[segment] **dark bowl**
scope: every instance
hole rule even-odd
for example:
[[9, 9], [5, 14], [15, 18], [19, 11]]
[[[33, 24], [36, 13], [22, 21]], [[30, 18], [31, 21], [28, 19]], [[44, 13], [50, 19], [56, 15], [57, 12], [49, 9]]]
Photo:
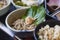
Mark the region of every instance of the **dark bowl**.
[[38, 25], [35, 30], [34, 33], [35, 40], [38, 40], [39, 37], [37, 33], [38, 33], [39, 29], [41, 29], [41, 27], [43, 27], [47, 25], [47, 24], [52, 27], [54, 27], [56, 25], [60, 25], [60, 21], [53, 20], [49, 20], [49, 21], [44, 22]]

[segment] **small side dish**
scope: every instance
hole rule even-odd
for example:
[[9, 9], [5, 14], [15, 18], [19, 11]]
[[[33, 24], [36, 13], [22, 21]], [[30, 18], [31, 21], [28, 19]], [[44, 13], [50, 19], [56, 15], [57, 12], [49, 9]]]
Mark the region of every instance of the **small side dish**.
[[8, 9], [9, 11], [11, 1], [9, 0], [0, 0], [0, 16], [1, 16], [8, 12]]
[[39, 0], [13, 0], [16, 5], [21, 6], [28, 6], [35, 5], [39, 5]]
[[7, 1], [5, 0], [0, 0], [0, 9], [7, 5]]
[[39, 29], [38, 36], [39, 34], [39, 40], [60, 40], [60, 26], [58, 25], [53, 26], [55, 27], [49, 27], [51, 26], [47, 25], [43, 28]]

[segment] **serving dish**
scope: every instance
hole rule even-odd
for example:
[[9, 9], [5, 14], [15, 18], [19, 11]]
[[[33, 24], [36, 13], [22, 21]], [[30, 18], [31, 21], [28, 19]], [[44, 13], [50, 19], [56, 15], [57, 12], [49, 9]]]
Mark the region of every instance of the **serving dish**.
[[40, 39], [39, 38], [38, 32], [40, 28], [41, 30], [41, 27], [43, 27], [47, 25], [51, 26], [49, 27], [54, 27], [55, 25], [59, 25], [60, 27], [60, 21], [53, 20], [49, 20], [47, 21], [42, 23], [37, 26], [34, 32], [34, 36], [36, 40]]

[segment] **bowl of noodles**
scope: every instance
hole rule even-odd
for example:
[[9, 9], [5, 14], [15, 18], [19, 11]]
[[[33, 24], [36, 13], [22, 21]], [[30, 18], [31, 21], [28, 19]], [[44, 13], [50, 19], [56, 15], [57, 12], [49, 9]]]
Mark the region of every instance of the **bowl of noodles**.
[[43, 0], [11, 0], [12, 4], [17, 8], [30, 8], [32, 6], [36, 6], [40, 5], [45, 1]]
[[[28, 35], [35, 30], [35, 29], [38, 24], [43, 22], [45, 18], [45, 10], [42, 4], [40, 7], [37, 7], [35, 6], [28, 9], [29, 8], [22, 8], [24, 9], [21, 8], [14, 11], [9, 14], [8, 15], [6, 18], [5, 22], [7, 27], [13, 31], [19, 33], [19, 32], [22, 33], [26, 33], [24, 34], [28, 33]], [[37, 11], [36, 13], [36, 10], [41, 10], [42, 11]], [[33, 12], [34, 9], [34, 14]], [[40, 8], [41, 9], [39, 9], [39, 8]], [[40, 13], [39, 14], [39, 12], [40, 12]], [[30, 36], [31, 36], [31, 35], [30, 34]]]

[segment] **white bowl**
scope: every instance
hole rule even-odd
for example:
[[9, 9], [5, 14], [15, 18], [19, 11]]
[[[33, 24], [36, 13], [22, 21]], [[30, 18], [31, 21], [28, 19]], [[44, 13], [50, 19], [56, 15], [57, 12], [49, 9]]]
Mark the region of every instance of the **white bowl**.
[[[23, 6], [19, 6], [14, 3], [13, 0], [11, 0], [12, 4], [17, 8], [30, 8], [30, 6], [25, 6], [27, 7]], [[40, 0], [40, 4], [42, 4], [44, 1], [45, 0]]]
[[[10, 12], [6, 18], [5, 22], [7, 27], [14, 32], [17, 33], [18, 37], [20, 34], [20, 37], [27, 37], [30, 36], [30, 37], [33, 36], [33, 31], [36, 29], [30, 30], [16, 30], [13, 28], [12, 27], [12, 23], [18, 19], [19, 19], [23, 16], [21, 15], [25, 15], [28, 8], [22, 8], [24, 9], [21, 8], [19, 9], [18, 9], [14, 11], [11, 12], [11, 14]], [[23, 35], [24, 36], [22, 36], [22, 35]]]
[[[26, 14], [27, 8], [23, 9], [18, 9], [14, 11], [13, 11], [9, 14], [8, 15], [6, 18], [5, 22], [7, 27], [13, 31], [16, 32], [26, 32], [26, 30], [16, 30], [11, 27], [12, 23], [18, 19], [19, 19], [23, 16], [22, 15]], [[27, 32], [31, 32], [33, 30], [27, 30]]]
[[16, 35], [22, 38], [23, 38], [26, 37], [24, 38], [31, 36], [29, 37], [33, 36], [33, 31], [29, 30], [25, 31], [27, 30], [16, 30], [11, 27], [11, 24], [18, 19], [23, 15], [26, 13], [27, 9], [26, 8], [24, 9], [18, 9], [14, 11], [13, 11], [9, 14], [8, 15], [6, 18], [5, 22], [7, 27], [15, 33], [16, 33]]
[[6, 13], [7, 13], [8, 9], [9, 11], [11, 1], [9, 0], [5, 0], [7, 1], [7, 5], [0, 9], [0, 16], [1, 16]]

